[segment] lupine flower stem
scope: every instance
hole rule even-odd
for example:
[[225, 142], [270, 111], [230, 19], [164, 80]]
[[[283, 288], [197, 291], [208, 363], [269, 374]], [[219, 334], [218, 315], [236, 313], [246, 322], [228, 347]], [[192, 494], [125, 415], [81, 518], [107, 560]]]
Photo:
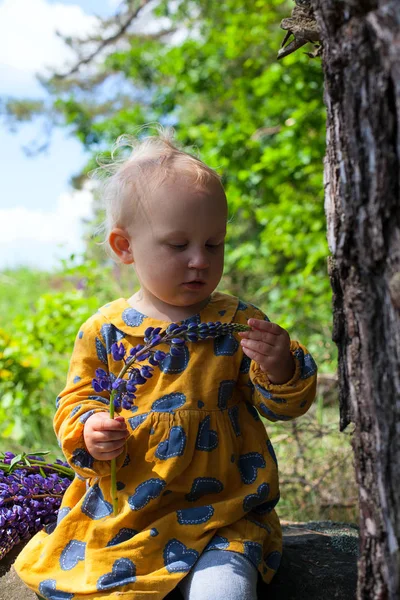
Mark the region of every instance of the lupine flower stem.
[[[223, 324], [219, 322], [211, 323], [205, 323], [185, 325], [179, 325], [175, 323], [170, 324], [163, 335], [159, 335], [161, 330], [159, 327], [155, 329], [150, 327], [145, 331], [145, 345], [141, 347], [129, 358], [125, 360], [125, 350], [122, 344], [116, 343], [112, 345], [111, 349], [114, 360], [123, 360], [126, 362], [115, 380], [121, 383], [121, 390], [123, 385], [126, 386], [126, 382], [123, 378], [136, 361], [149, 357], [153, 359], [152, 364], [158, 364], [153, 349], [161, 344], [169, 344], [171, 347], [171, 355], [177, 355], [182, 352], [186, 341], [193, 342], [208, 338], [215, 338], [222, 335], [231, 334], [235, 332], [252, 329], [246, 325], [236, 324]], [[116, 483], [116, 458], [112, 458], [110, 466], [110, 475], [111, 495], [113, 510], [113, 516], [118, 515], [118, 499]], [[110, 418], [113, 419], [115, 412], [115, 402], [119, 389], [120, 384], [117, 383], [117, 387], [112, 387], [110, 391]], [[94, 385], [100, 385], [101, 382], [94, 380]], [[135, 398], [133, 392], [129, 398]], [[140, 381], [138, 379], [135, 383], [139, 385]], [[102, 375], [103, 382], [105, 380], [104, 375]]]

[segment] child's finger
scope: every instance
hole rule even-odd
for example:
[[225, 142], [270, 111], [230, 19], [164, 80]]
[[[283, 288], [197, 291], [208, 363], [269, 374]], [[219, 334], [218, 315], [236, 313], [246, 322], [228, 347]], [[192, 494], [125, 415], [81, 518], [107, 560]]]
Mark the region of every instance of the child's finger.
[[93, 441], [96, 443], [100, 443], [108, 441], [119, 440], [125, 439], [129, 434], [128, 429], [122, 430], [112, 431], [108, 430], [102, 431], [98, 431], [94, 430], [92, 436]]
[[256, 330], [258, 330], [270, 333], [274, 335], [280, 335], [284, 331], [278, 324], [267, 321], [251, 318], [247, 322], [248, 325]]
[[266, 356], [256, 351], [251, 349], [252, 348], [243, 347], [243, 353], [250, 358], [250, 359], [255, 361], [260, 366], [263, 371], [267, 371], [264, 365], [264, 363]]
[[127, 429], [125, 421], [121, 421], [119, 417], [116, 419], [112, 419], [107, 415], [103, 413], [98, 413], [99, 415], [101, 414], [101, 418], [98, 419], [97, 423], [95, 423], [93, 428], [97, 431], [119, 431]]
[[255, 351], [266, 355], [270, 354], [273, 348], [275, 348], [276, 343], [271, 335], [271, 340], [265, 340], [264, 338], [261, 340], [255, 340], [251, 338], [247, 338], [240, 341], [240, 345], [244, 348], [249, 348]]
[[239, 332], [239, 336], [243, 339], [253, 340], [258, 341], [262, 341], [268, 344], [272, 345], [276, 345], [277, 336], [269, 333], [258, 330], [250, 330], [252, 331]]

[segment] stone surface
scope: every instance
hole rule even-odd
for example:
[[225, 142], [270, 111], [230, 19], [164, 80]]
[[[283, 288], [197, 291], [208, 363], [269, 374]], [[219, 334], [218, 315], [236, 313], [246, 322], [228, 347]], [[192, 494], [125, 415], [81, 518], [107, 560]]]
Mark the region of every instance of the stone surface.
[[[258, 595], [259, 600], [354, 600], [356, 595], [358, 532], [353, 525], [328, 522], [283, 523], [284, 539], [284, 549], [282, 563], [273, 581], [270, 586], [259, 584]], [[0, 563], [0, 600], [37, 600], [36, 595], [26, 587], [16, 575], [12, 565], [22, 545], [8, 554]], [[181, 600], [180, 593], [174, 592], [169, 594], [166, 600]]]

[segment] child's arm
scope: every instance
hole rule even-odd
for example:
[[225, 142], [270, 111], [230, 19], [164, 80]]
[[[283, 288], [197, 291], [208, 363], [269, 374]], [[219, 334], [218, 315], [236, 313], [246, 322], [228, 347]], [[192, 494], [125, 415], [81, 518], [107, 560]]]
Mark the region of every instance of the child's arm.
[[304, 346], [295, 341], [291, 341], [288, 332], [277, 325], [268, 321], [261, 311], [257, 311], [257, 318], [251, 317], [247, 323], [252, 327], [251, 331], [239, 334], [242, 338], [241, 346], [245, 355], [251, 359], [249, 375], [252, 386], [247, 386], [247, 390], [253, 389], [252, 397], [248, 399], [257, 407], [260, 413], [271, 421], [284, 420], [289, 420], [304, 414], [310, 407], [315, 397], [316, 391], [316, 379], [317, 367], [312, 357]]
[[[80, 329], [76, 338], [69, 369], [66, 386], [57, 399], [57, 408], [54, 418], [54, 429], [61, 448], [68, 462], [80, 477], [88, 478], [109, 475], [110, 471], [110, 463], [109, 459], [98, 460], [98, 454], [92, 457], [85, 442], [85, 425], [93, 415], [100, 413], [107, 418], [109, 414], [109, 391], [95, 392], [92, 386], [92, 381], [98, 368], [108, 371], [108, 354], [105, 346], [102, 327], [113, 327], [109, 324], [104, 322], [104, 318], [98, 313], [85, 322]], [[122, 465], [126, 457], [126, 443], [124, 450], [116, 460], [117, 471]]]

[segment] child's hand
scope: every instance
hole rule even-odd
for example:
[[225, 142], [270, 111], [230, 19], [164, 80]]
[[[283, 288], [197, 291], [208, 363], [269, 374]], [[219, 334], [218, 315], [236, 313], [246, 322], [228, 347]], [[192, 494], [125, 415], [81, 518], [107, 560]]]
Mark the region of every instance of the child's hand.
[[242, 337], [241, 344], [243, 351], [247, 356], [259, 364], [262, 371], [266, 372], [271, 383], [276, 384], [282, 384], [290, 380], [294, 374], [295, 370], [295, 364], [294, 359], [290, 351], [290, 338], [288, 332], [277, 324], [257, 319], [252, 318], [248, 320], [248, 325], [253, 328], [251, 331], [241, 332], [238, 334]]
[[120, 415], [112, 420], [107, 412], [99, 412], [90, 416], [86, 422], [84, 428], [84, 440], [88, 451], [96, 460], [110, 460], [117, 457], [122, 453], [126, 439], [129, 435], [125, 420]]

